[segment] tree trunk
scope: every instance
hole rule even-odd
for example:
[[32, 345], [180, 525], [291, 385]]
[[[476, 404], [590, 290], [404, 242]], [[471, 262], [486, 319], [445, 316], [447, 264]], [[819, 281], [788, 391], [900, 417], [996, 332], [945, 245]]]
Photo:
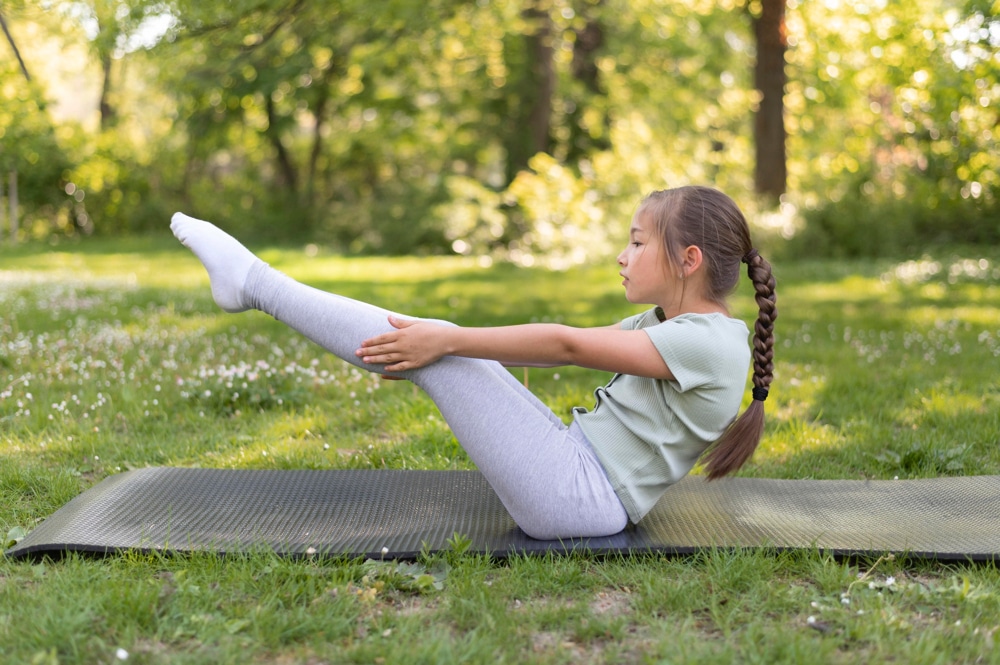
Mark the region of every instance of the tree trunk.
[[112, 69], [113, 61], [111, 50], [101, 52], [100, 58], [103, 75], [101, 93], [99, 101], [100, 121], [100, 127], [102, 131], [110, 128], [113, 122], [115, 114], [114, 110], [110, 103]]
[[12, 244], [17, 244], [19, 227], [18, 210], [19, 205], [18, 196], [17, 171], [11, 170], [9, 176], [9, 180], [8, 199], [10, 211], [10, 235]]
[[[602, 93], [599, 78], [599, 69], [597, 65], [595, 55], [604, 43], [604, 31], [601, 22], [594, 18], [588, 18], [583, 28], [575, 31], [576, 39], [573, 45], [573, 55], [571, 69], [574, 77], [584, 83], [589, 92]], [[604, 4], [604, 0], [598, 0], [594, 6], [599, 7]]]
[[530, 151], [532, 155], [539, 152], [547, 152], [549, 148], [552, 101], [555, 90], [556, 78], [553, 64], [552, 31], [551, 21], [546, 11], [531, 6], [525, 13], [532, 18], [537, 28], [527, 36], [532, 78], [535, 85], [535, 94], [532, 100], [528, 117], [528, 126], [530, 141]]
[[[606, 94], [602, 87], [599, 68], [597, 64], [597, 55], [605, 41], [604, 28], [599, 19], [592, 15], [587, 17], [583, 28], [575, 30], [576, 39], [573, 44], [573, 55], [571, 63], [571, 72], [574, 78], [582, 83], [586, 91], [567, 113], [566, 121], [570, 130], [570, 139], [566, 157], [567, 162], [574, 163], [589, 156], [596, 150], [607, 150], [610, 146], [610, 120], [604, 98]], [[597, 100], [600, 105], [602, 126], [598, 128], [585, 126], [584, 121], [585, 110]], [[604, 4], [604, 0], [598, 0], [586, 6], [592, 11], [600, 9]]]
[[266, 133], [276, 152], [278, 170], [283, 184], [290, 193], [298, 192], [298, 173], [289, 153], [283, 142], [279, 131], [276, 112], [272, 98], [268, 94], [266, 105], [268, 120], [268, 128]]
[[786, 81], [785, 64], [785, 52], [787, 48], [785, 21], [786, 0], [761, 0], [761, 14], [752, 18], [757, 46], [757, 56], [754, 73], [754, 84], [760, 95], [759, 107], [755, 115], [754, 134], [756, 151], [755, 188], [757, 192], [776, 200], [785, 193], [787, 176], [786, 163], [786, 131], [783, 119], [783, 98]]
[[517, 64], [520, 75], [509, 97], [511, 124], [506, 142], [507, 154], [507, 183], [511, 182], [518, 172], [527, 168], [529, 159], [537, 153], [550, 151], [552, 100], [555, 91], [556, 77], [553, 60], [551, 20], [547, 10], [540, 8], [538, 0], [529, 0], [522, 14], [528, 25], [526, 32], [523, 36], [525, 61]]
[[2, 174], [0, 174], [0, 242], [2, 240], [6, 223], [6, 214], [3, 207], [4, 199], [4, 188]]
[[314, 111], [315, 124], [313, 132], [311, 149], [308, 163], [307, 180], [304, 193], [306, 206], [311, 210], [316, 202], [316, 188], [319, 177], [318, 170], [318, 165], [323, 152], [324, 142], [323, 134], [326, 123], [326, 116], [331, 97], [330, 80], [336, 68], [331, 65], [327, 69], [318, 85], [320, 96], [316, 103]]

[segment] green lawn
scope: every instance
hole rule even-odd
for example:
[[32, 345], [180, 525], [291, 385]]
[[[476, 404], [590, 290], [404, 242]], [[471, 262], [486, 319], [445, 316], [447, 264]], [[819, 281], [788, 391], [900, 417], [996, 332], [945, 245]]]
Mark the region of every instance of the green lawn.
[[[314, 663], [861, 662], [944, 663], [999, 662], [1000, 576], [995, 565], [948, 565], [892, 559], [840, 562], [820, 552], [714, 552], [679, 559], [656, 556], [517, 558], [498, 562], [456, 551], [407, 564], [322, 560], [288, 561], [270, 555], [69, 557], [43, 563], [0, 561], [0, 663]], [[471, 468], [431, 403], [410, 385], [360, 374], [258, 312], [232, 316], [215, 310], [201, 266], [170, 238], [0, 249], [0, 533], [11, 542], [83, 490], [114, 473], [152, 465], [257, 468]], [[781, 478], [902, 478], [1000, 473], [1000, 250], [954, 249], [906, 262], [785, 262], [776, 266], [779, 302], [775, 382], [767, 405], [769, 421], [762, 447], [742, 475]], [[303, 250], [262, 248], [265, 260], [308, 283], [411, 313], [480, 325], [552, 320], [577, 325], [608, 324], [638, 310], [624, 300], [614, 264], [561, 273], [490, 266], [455, 258], [346, 259]], [[531, 371], [522, 377], [567, 419], [574, 404], [589, 405], [600, 373], [566, 368]], [[755, 313], [745, 283], [732, 302], [734, 314], [750, 321]]]

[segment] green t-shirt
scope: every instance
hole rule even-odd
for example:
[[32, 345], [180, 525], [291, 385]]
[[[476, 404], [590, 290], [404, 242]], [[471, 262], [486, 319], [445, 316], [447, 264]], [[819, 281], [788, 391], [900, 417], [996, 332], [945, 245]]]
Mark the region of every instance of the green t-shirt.
[[656, 308], [622, 321], [622, 329], [642, 329], [647, 333], [674, 376], [675, 380], [661, 380], [617, 374], [604, 386], [595, 391], [596, 404], [592, 409], [575, 408], [575, 418], [592, 444], [631, 520], [636, 523], [650, 510], [668, 487], [686, 475], [709, 445], [718, 439], [737, 414], [744, 394], [750, 360], [749, 332], [744, 322], [721, 314], [684, 314], [662, 322], [662, 310]]

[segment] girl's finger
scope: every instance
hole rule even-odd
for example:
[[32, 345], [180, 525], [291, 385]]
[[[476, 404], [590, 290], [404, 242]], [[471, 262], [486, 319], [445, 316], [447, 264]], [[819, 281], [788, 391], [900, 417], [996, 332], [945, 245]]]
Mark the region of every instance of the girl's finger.
[[419, 321], [401, 318], [391, 315], [388, 318], [389, 323], [395, 328], [400, 329], [408, 327], [418, 322]]

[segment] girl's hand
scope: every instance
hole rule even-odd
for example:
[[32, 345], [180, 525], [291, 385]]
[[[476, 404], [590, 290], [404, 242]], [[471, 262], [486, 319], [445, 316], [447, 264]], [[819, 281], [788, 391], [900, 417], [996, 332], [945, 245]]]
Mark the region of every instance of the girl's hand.
[[414, 320], [402, 319], [390, 315], [389, 322], [396, 330], [363, 341], [356, 354], [364, 363], [385, 365], [384, 371], [397, 372], [424, 367], [434, 362], [446, 354], [442, 339], [446, 328], [436, 324]]

